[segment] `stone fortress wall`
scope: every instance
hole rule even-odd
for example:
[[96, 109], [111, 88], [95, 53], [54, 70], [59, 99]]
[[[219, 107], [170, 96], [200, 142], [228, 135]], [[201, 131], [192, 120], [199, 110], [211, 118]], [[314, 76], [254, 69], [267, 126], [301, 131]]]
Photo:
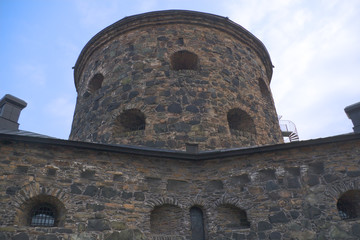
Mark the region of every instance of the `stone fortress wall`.
[[274, 104], [269, 86], [272, 74], [271, 60], [265, 48], [259, 40], [240, 26], [225, 18], [207, 14], [184, 11], [164, 11], [126, 18], [108, 27], [97, 35], [86, 45], [75, 66], [75, 82], [77, 87], [78, 97], [70, 139], [75, 140], [106, 143], [116, 143], [172, 149], [184, 149], [187, 142], [199, 144], [201, 150], [250, 146], [281, 143], [282, 139]]
[[[29, 237], [13, 239], [191, 239], [190, 209], [197, 207], [202, 209], [206, 239], [355, 239], [360, 237], [360, 224], [358, 220], [344, 220], [340, 217], [337, 202], [347, 192], [359, 189], [360, 172], [359, 161], [360, 140], [358, 136], [351, 141], [339, 142], [332, 140], [325, 143], [298, 147], [296, 142], [274, 149], [264, 147], [252, 152], [241, 150], [233, 156], [223, 157], [205, 156], [203, 160], [199, 156], [183, 153], [174, 158], [165, 154], [161, 151], [157, 153], [130, 154], [116, 148], [101, 149], [101, 145], [89, 144], [75, 147], [63, 142], [36, 143], [26, 140], [1, 141], [0, 156], [0, 236], [9, 236]], [[56, 206], [58, 213], [58, 224], [54, 227], [37, 227], [29, 226], [29, 216], [33, 205], [43, 201], [50, 202]], [[189, 161], [191, 157], [200, 159]]]

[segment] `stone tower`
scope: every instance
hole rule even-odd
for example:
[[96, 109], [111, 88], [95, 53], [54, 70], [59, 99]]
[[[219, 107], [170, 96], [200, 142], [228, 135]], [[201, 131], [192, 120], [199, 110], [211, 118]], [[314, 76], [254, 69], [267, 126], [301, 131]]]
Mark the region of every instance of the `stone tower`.
[[272, 95], [269, 87], [272, 74], [272, 65], [270, 57], [266, 49], [259, 39], [242, 27], [226, 18], [210, 14], [188, 11], [172, 10], [147, 13], [124, 18], [101, 31], [88, 42], [82, 51], [76, 63], [74, 71], [76, 89], [78, 94], [70, 140], [117, 144], [135, 145], [169, 149], [185, 149], [185, 143], [198, 144], [200, 150], [218, 149], [282, 143], [282, 139]]

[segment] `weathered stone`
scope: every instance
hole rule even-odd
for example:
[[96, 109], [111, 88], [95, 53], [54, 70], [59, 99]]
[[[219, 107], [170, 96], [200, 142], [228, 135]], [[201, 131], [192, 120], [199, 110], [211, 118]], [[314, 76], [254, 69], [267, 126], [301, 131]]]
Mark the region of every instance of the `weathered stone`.
[[97, 194], [98, 190], [99, 189], [95, 186], [89, 185], [91, 186], [87, 186], [83, 194], [83, 195], [94, 196]]
[[222, 190], [224, 188], [223, 184], [221, 180], [213, 180], [211, 181], [206, 183], [206, 187], [205, 185], [206, 191], [210, 191], [213, 192], [211, 191]]
[[317, 162], [309, 164], [309, 172], [311, 173], [318, 174], [322, 174], [324, 171], [324, 163], [322, 162]]
[[189, 186], [189, 183], [185, 181], [173, 180], [168, 180], [167, 185], [167, 190], [170, 191], [183, 191], [188, 190]]
[[73, 184], [70, 186], [71, 192], [71, 193], [76, 194], [81, 194], [82, 192], [79, 188], [77, 184]]
[[110, 225], [108, 221], [104, 219], [90, 219], [88, 220], [87, 229], [89, 231], [98, 231], [111, 230]]
[[41, 235], [37, 237], [37, 240], [58, 240], [58, 237], [54, 234], [49, 234], [47, 235]]
[[272, 240], [281, 240], [282, 239], [281, 234], [280, 232], [271, 232], [269, 236], [269, 239]]
[[134, 195], [135, 200], [138, 201], [144, 201], [145, 200], [145, 196], [143, 192], [135, 192]]
[[[12, 240], [29, 240], [29, 236], [25, 233], [21, 233], [14, 235], [12, 238]], [[1, 236], [0, 238], [1, 240]]]
[[279, 189], [279, 185], [274, 181], [268, 181], [267, 180], [266, 185], [265, 187], [267, 191], [271, 191]]
[[127, 228], [126, 223], [122, 222], [115, 221], [111, 222], [111, 228], [115, 230], [125, 230]]
[[108, 187], [103, 187], [101, 191], [101, 195], [106, 198], [111, 198], [117, 195], [117, 191], [112, 188]]
[[91, 170], [87, 169], [87, 170], [81, 172], [80, 177], [83, 178], [90, 179], [94, 178], [95, 174], [95, 170]]
[[171, 113], [175, 113], [179, 114], [182, 113], [182, 109], [180, 104], [174, 103], [173, 103], [169, 105], [167, 110], [169, 110], [167, 111]]
[[11, 186], [13, 187], [8, 187], [6, 190], [6, 194], [11, 195], [15, 195], [18, 190], [20, 190], [20, 187], [16, 186]]
[[287, 187], [290, 188], [301, 188], [300, 182], [299, 181], [297, 177], [292, 177], [294, 178], [287, 178]]
[[352, 225], [351, 230], [353, 235], [360, 238], [360, 224], [358, 223], [356, 223]]
[[264, 221], [260, 221], [259, 223], [258, 221], [258, 231], [264, 231], [272, 229], [272, 225], [269, 223]]
[[279, 212], [274, 215], [269, 216], [269, 221], [272, 223], [285, 223], [289, 222], [289, 220], [284, 213], [285, 212]]
[[304, 208], [303, 213], [305, 217], [311, 219], [315, 219], [319, 218], [321, 214], [321, 210], [320, 209], [313, 206], [309, 206], [309, 205], [305, 207]]

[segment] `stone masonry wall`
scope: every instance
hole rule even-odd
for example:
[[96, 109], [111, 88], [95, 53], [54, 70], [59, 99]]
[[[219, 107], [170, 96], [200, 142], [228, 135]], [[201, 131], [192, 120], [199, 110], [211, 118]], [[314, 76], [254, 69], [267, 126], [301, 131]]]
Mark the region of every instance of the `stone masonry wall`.
[[[264, 63], [252, 47], [229, 34], [211, 27], [188, 23], [141, 27], [115, 36], [96, 47], [84, 65], [77, 84], [78, 97], [70, 139], [84, 141], [104, 143], [116, 143], [184, 150], [187, 142], [198, 143], [201, 150], [228, 148], [281, 143], [282, 139], [276, 112], [269, 85], [270, 81]], [[133, 131], [123, 131], [119, 125], [121, 114], [130, 109], [135, 109], [144, 114], [145, 126]], [[196, 69], [184, 70], [173, 70], [172, 55], [180, 51], [186, 51], [197, 55]], [[228, 113], [235, 109], [234, 119], [241, 119], [245, 125], [229, 129]], [[95, 91], [89, 91], [90, 83], [98, 73], [103, 77], [101, 88]]]
[[[360, 190], [359, 182], [360, 178], [360, 141], [356, 140], [302, 147], [296, 147], [296, 143], [288, 145], [294, 147], [281, 150], [243, 155], [221, 159], [194, 161], [144, 156], [50, 144], [3, 140], [0, 145], [0, 239], [58, 240], [65, 239], [191, 239], [190, 209], [195, 206], [203, 211], [206, 239], [358, 239], [360, 235], [360, 220], [341, 220], [337, 208], [337, 199], [348, 190]], [[48, 198], [57, 206], [62, 214], [57, 227], [30, 227], [28, 220], [30, 202]]]

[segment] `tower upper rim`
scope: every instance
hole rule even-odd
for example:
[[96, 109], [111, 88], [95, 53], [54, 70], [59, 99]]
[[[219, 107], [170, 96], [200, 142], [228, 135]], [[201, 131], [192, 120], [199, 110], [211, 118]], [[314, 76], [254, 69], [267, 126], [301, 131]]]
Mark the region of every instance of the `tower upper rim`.
[[273, 67], [269, 53], [263, 43], [256, 37], [242, 26], [228, 19], [229, 18], [207, 13], [185, 10], [167, 10], [163, 11], [155, 11], [126, 17], [105, 28], [90, 39], [82, 50], [74, 66], [74, 78], [76, 90], [78, 91], [78, 84], [80, 80], [81, 73], [86, 64], [87, 61], [97, 49], [112, 39], [117, 36], [143, 27], [165, 25], [181, 24], [198, 25], [219, 30], [231, 35], [252, 48], [264, 63], [268, 79], [270, 84], [273, 71]]

